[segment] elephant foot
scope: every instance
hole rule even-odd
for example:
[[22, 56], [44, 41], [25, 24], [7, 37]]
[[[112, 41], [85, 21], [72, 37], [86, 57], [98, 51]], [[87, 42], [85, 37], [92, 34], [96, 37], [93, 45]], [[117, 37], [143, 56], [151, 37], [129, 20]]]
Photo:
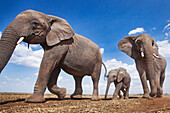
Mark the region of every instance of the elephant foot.
[[161, 87], [160, 90], [157, 91], [157, 96], [155, 97], [159, 98], [162, 98], [163, 91]]
[[147, 98], [148, 99], [149, 98], [149, 94], [145, 94], [141, 97], [143, 98]]
[[98, 96], [92, 96], [91, 100], [94, 101], [99, 101], [100, 99], [99, 100]]
[[113, 97], [112, 100], [117, 100], [117, 97]]
[[129, 97], [124, 97], [124, 99], [129, 99]]
[[54, 94], [58, 96], [59, 99], [64, 99], [64, 98], [66, 95], [66, 88], [60, 88], [56, 86], [58, 85], [54, 85], [52, 86], [48, 86], [49, 91]]
[[117, 95], [113, 95], [112, 100], [117, 100], [117, 98], [118, 100]]
[[25, 102], [32, 103], [41, 103], [45, 102], [45, 98], [42, 96], [35, 94], [33, 94], [25, 100]]
[[152, 97], [153, 97], [157, 94], [150, 93], [149, 95]]
[[155, 97], [159, 98], [162, 98], [162, 95], [158, 95]]
[[73, 99], [81, 99], [82, 97], [82, 95], [76, 94], [72, 94], [71, 97]]
[[63, 100], [66, 95], [66, 88], [60, 88], [60, 92], [57, 94], [58, 98], [62, 100], [62, 98]]

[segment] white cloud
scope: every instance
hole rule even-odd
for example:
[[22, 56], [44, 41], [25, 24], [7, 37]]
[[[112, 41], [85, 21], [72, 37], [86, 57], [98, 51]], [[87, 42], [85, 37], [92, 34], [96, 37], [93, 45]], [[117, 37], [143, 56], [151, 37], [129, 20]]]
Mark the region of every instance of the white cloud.
[[165, 40], [161, 41], [157, 41], [157, 43], [159, 47], [159, 53], [165, 57], [170, 57], [170, 53], [169, 48], [170, 48], [170, 44], [168, 40]]
[[169, 36], [170, 32], [170, 23], [169, 23], [164, 27], [163, 32], [165, 32], [165, 37], [166, 35], [165, 39], [169, 39], [168, 38], [170, 35]]
[[12, 81], [14, 79], [9, 78], [8, 76], [4, 76], [4, 79], [8, 81]]
[[170, 22], [170, 19], [168, 19], [167, 22]]
[[128, 34], [130, 35], [138, 33], [143, 33], [145, 31], [144, 28], [137, 28], [133, 30], [131, 30]]
[[62, 81], [63, 79], [64, 78], [59, 76], [58, 79], [58, 81]]
[[[14, 53], [11, 58], [10, 62], [13, 63], [26, 66], [31, 67], [38, 68], [40, 65], [42, 57], [44, 52], [43, 49], [41, 49], [33, 51], [31, 46], [28, 50], [27, 46], [23, 45], [25, 44], [21, 44], [17, 46], [14, 52]], [[34, 45], [33, 47], [35, 47]]]
[[38, 76], [38, 72], [33, 74], [36, 76]]
[[165, 26], [163, 30], [163, 33], [166, 29], [169, 30], [170, 28], [170, 23], [167, 23], [169, 24]]
[[35, 45], [31, 44], [30, 47], [33, 48], [38, 48], [40, 46], [37, 44]]
[[167, 32], [164, 34], [168, 37], [169, 34]]
[[152, 30], [156, 30], [156, 27], [155, 27], [153, 28], [152, 29]]
[[102, 54], [104, 53], [104, 48], [100, 48], [101, 55]]

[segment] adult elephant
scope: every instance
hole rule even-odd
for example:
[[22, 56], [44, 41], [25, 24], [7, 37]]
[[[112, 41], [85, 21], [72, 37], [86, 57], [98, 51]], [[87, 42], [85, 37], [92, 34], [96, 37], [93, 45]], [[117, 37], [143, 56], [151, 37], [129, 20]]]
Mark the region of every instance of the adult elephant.
[[67, 22], [67, 21], [61, 18], [32, 10], [26, 10], [18, 15], [6, 28], [3, 33], [0, 42], [0, 72], [1, 72], [9, 60], [17, 44], [23, 40], [29, 44], [39, 44], [43, 47], [44, 51], [43, 59], [41, 63], [37, 80], [34, 88], [34, 92], [31, 96], [26, 99], [27, 102], [41, 102], [45, 101], [44, 97], [44, 93], [47, 86], [51, 93], [56, 94], [62, 100], [66, 94], [66, 88], [59, 88], [56, 83], [57, 83], [57, 79], [61, 69], [70, 74], [73, 75], [75, 82], [75, 92], [71, 96], [71, 98], [81, 98], [83, 90], [81, 85], [82, 79], [85, 75], [91, 75], [93, 82], [93, 91], [92, 100], [99, 100], [98, 95], [98, 84], [100, 76], [102, 61], [102, 57], [98, 46], [94, 43], [88, 39], [80, 35], [74, 33], [73, 29], [71, 27]]
[[140, 34], [142, 35], [134, 36], [128, 36], [122, 39], [118, 44], [119, 49], [124, 52], [129, 56], [135, 60], [137, 70], [138, 70], [143, 88], [144, 92], [144, 93], [143, 97], [148, 98], [149, 96], [149, 89], [147, 84], [147, 80], [149, 80], [151, 90], [150, 95], [152, 97], [154, 97], [156, 95], [158, 97], [162, 97], [163, 91], [163, 89], [162, 89], [165, 76], [166, 61], [165, 58], [158, 53], [158, 47], [154, 40], [152, 39], [150, 35], [146, 34]]

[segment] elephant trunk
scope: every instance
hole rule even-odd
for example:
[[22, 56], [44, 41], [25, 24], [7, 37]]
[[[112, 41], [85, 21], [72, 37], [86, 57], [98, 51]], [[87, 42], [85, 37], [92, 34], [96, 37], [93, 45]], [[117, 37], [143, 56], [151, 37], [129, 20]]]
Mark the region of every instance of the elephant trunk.
[[8, 62], [10, 58], [11, 57], [14, 50], [17, 44], [17, 42], [19, 38], [19, 36], [18, 36], [16, 31], [15, 31], [11, 25], [9, 25], [4, 31], [1, 38], [0, 43], [0, 74], [1, 72], [4, 68]]
[[152, 96], [152, 97], [156, 95], [157, 93], [157, 88], [156, 77], [154, 72], [154, 68], [153, 53], [152, 46], [151, 47], [147, 47], [147, 49], [144, 49], [148, 51], [145, 51], [145, 56], [146, 70], [146, 75], [149, 80], [151, 91], [150, 96]]
[[106, 91], [105, 96], [105, 100], [107, 97], [108, 91], [111, 83], [112, 82], [108, 79]]

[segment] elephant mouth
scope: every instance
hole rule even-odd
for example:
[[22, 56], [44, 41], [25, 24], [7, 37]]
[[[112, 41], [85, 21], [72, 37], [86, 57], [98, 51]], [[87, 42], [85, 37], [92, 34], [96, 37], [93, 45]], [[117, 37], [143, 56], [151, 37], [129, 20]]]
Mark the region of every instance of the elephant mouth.
[[[23, 41], [29, 44], [41, 44], [45, 42], [45, 36], [40, 32], [37, 34], [33, 34], [26, 36], [21, 36], [17, 43], [18, 44], [22, 42]], [[43, 37], [44, 37], [44, 38], [43, 39]]]
[[[153, 52], [153, 57], [159, 59], [161, 59], [160, 56], [154, 53]], [[145, 55], [143, 51], [141, 51], [140, 54], [143, 59], [145, 56]]]

